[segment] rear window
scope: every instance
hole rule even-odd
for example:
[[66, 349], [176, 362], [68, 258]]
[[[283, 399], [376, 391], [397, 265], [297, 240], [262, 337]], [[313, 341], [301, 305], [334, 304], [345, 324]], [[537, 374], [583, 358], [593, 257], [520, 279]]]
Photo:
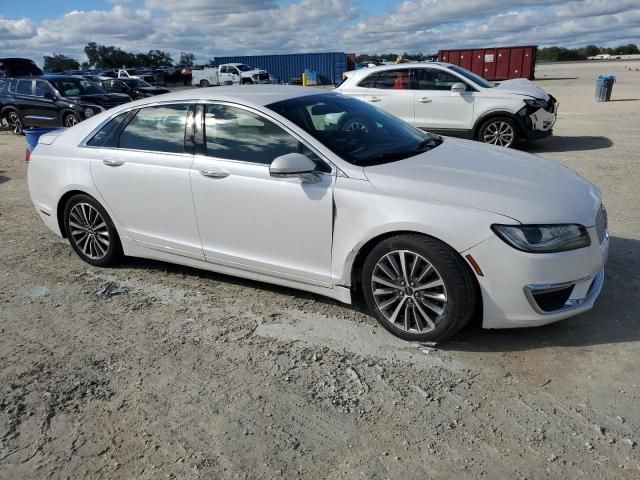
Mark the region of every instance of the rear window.
[[127, 111], [118, 115], [105, 124], [87, 143], [87, 145], [95, 147], [116, 147], [118, 142], [117, 134], [120, 128], [119, 128], [131, 112]]
[[120, 137], [118, 146], [122, 148], [171, 153], [184, 153], [184, 143], [187, 114], [189, 107], [187, 103], [177, 105], [166, 105], [142, 108], [124, 129]]

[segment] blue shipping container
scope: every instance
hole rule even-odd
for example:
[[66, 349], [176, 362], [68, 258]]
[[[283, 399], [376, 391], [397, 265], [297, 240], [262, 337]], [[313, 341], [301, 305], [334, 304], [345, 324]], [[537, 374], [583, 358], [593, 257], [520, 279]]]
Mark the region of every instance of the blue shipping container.
[[277, 55], [240, 56], [226, 57], [215, 57], [215, 65], [217, 66], [228, 63], [243, 63], [255, 68], [263, 69], [269, 72], [272, 77], [283, 83], [291, 83], [292, 79], [300, 79], [304, 70], [312, 70], [317, 72], [318, 77], [325, 77], [330, 83], [337, 84], [342, 81], [342, 74], [347, 70], [347, 55], [343, 52], [332, 52], [328, 53], [312, 53]]

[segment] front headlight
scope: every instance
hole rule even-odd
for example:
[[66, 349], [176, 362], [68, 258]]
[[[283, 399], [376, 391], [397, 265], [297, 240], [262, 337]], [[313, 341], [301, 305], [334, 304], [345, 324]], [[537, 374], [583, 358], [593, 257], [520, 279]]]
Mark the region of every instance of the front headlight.
[[547, 108], [547, 101], [540, 99], [525, 99], [524, 101], [526, 105], [530, 107], [539, 108]]
[[504, 225], [494, 224], [491, 227], [498, 237], [514, 248], [523, 251], [533, 253], [549, 253], [567, 251], [587, 247], [591, 244], [591, 242], [588, 232], [584, 226], [576, 224], [536, 225]]
[[84, 115], [87, 119], [93, 116], [95, 113], [93, 109], [88, 107], [84, 109]]

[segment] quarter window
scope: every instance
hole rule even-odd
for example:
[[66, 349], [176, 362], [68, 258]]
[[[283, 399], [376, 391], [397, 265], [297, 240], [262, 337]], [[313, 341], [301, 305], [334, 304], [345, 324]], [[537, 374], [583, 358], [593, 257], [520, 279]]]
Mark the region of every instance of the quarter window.
[[117, 133], [120, 126], [129, 114], [131, 112], [127, 111], [118, 115], [112, 119], [97, 132], [87, 143], [87, 145], [97, 147], [116, 147], [118, 142]]
[[32, 81], [30, 80], [19, 80], [18, 83], [16, 91], [17, 94], [28, 95], [32, 95]]
[[206, 149], [207, 155], [218, 158], [269, 165], [276, 157], [290, 153], [310, 153], [297, 139], [267, 119], [248, 111], [231, 106], [210, 104], [206, 106], [205, 117], [205, 127]]
[[358, 86], [362, 88], [370, 88], [374, 87], [376, 79], [378, 75], [374, 73], [368, 76], [359, 83]]
[[186, 121], [189, 104], [181, 104], [177, 105], [169, 105], [141, 108], [121, 134], [118, 147], [123, 148], [172, 153], [184, 153], [184, 142]]
[[451, 90], [452, 85], [456, 83], [464, 83], [457, 77], [445, 71], [426, 68], [420, 68], [415, 70], [416, 86], [417, 90]]

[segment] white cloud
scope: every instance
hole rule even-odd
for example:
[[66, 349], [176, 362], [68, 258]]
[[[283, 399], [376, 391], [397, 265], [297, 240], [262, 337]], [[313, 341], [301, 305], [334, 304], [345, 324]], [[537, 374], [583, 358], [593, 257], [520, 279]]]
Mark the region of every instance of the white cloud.
[[[83, 59], [82, 49], [89, 41], [116, 46], [132, 51], [167, 50], [177, 59], [181, 51], [193, 51], [199, 61], [204, 62], [217, 55], [328, 51], [368, 53], [388, 51], [433, 52], [440, 48], [453, 48], [526, 44], [578, 46], [593, 43], [604, 45], [637, 42], [640, 37], [640, 0], [405, 0], [381, 14], [369, 15], [364, 6], [357, 9], [353, 0], [295, 0], [283, 4], [277, 0], [148, 0], [136, 4], [128, 0], [109, 0], [115, 6], [104, 10], [73, 11], [40, 22], [0, 17], [0, 47], [4, 55], [30, 56], [39, 61], [43, 54], [62, 53]], [[132, 6], [139, 4], [145, 7], [137, 9]]]

